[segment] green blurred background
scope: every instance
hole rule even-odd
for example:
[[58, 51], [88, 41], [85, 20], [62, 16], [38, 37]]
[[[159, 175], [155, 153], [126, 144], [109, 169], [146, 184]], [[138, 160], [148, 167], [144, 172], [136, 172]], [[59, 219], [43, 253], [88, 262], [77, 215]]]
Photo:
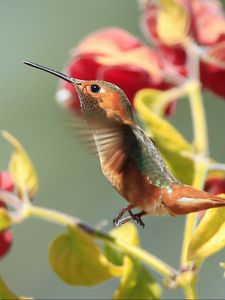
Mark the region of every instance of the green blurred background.
[[[35, 204], [52, 208], [72, 214], [95, 226], [107, 219], [108, 225], [103, 229], [108, 230], [112, 227], [112, 220], [115, 215], [124, 205], [124, 201], [112, 188], [101, 173], [98, 161], [90, 156], [64, 125], [63, 114], [54, 99], [55, 90], [58, 82], [56, 78], [21, 64], [24, 59], [32, 61], [61, 70], [68, 57], [69, 50], [77, 44], [80, 39], [94, 30], [108, 26], [121, 26], [136, 35], [141, 36], [136, 0], [88, 0], [61, 1], [57, 0], [21, 1], [6, 0], [0, 2], [0, 30], [1, 36], [0, 59], [0, 107], [1, 111], [0, 128], [9, 130], [20, 140], [32, 158], [40, 179], [40, 189]], [[50, 242], [56, 234], [63, 231], [61, 227], [33, 219], [13, 228], [14, 242], [10, 255], [0, 262], [0, 271], [11, 288], [19, 294], [41, 298], [103, 299], [110, 298], [118, 282], [113, 280], [99, 286], [88, 288], [77, 288], [65, 285], [51, 270], [48, 264], [48, 248]], [[178, 267], [184, 221], [184, 217], [172, 218], [168, 217], [162, 218], [150, 217], [145, 219], [146, 229], [139, 228], [143, 247], [172, 265]], [[205, 98], [209, 132], [211, 156], [221, 162], [225, 162], [225, 141], [224, 137], [225, 119], [225, 103], [208, 93]], [[200, 298], [225, 298], [225, 282], [218, 262], [224, 261], [224, 252], [209, 258], [203, 266], [198, 286]], [[191, 141], [191, 127], [189, 109], [186, 103], [182, 102], [179, 106], [178, 111], [172, 121]], [[11, 149], [5, 141], [1, 139], [0, 163], [1, 169], [6, 169]], [[182, 292], [164, 289], [163, 298], [182, 298]], [[160, 283], [162, 278], [155, 274]]]

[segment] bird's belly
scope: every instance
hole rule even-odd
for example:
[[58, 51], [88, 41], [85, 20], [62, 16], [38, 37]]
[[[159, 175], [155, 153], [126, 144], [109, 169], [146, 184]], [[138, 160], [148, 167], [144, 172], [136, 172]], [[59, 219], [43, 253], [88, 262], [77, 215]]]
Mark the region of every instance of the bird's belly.
[[156, 198], [153, 202], [152, 200], [148, 201], [150, 199], [145, 199], [147, 200], [142, 202], [144, 203], [141, 203], [140, 208], [146, 212], [146, 214], [150, 215], [163, 216], [170, 214], [167, 208], [161, 200], [159, 199], [157, 200]]
[[163, 191], [161, 188], [148, 184], [149, 185], [145, 186], [137, 192], [135, 196], [136, 199], [132, 198], [131, 202], [136, 203], [138, 207], [146, 212], [146, 214], [153, 215], [160, 215], [158, 216], [168, 215], [169, 212], [163, 201]]
[[137, 207], [146, 212], [146, 214], [153, 215], [167, 215], [169, 212], [163, 201], [164, 189], [150, 183], [148, 179], [144, 176], [141, 173], [133, 161], [129, 161], [124, 170], [120, 173], [115, 172], [112, 170], [109, 171], [107, 168], [103, 169], [104, 174], [111, 183], [114, 188], [134, 207]]

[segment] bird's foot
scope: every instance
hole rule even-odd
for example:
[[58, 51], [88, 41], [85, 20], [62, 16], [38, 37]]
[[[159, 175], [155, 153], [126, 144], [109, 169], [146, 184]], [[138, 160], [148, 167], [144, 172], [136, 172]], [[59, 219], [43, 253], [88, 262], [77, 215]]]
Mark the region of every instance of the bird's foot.
[[122, 216], [128, 211], [132, 208], [131, 207], [129, 204], [128, 206], [123, 208], [119, 213], [113, 220], [113, 226], [116, 227], [121, 225]]
[[[130, 209], [126, 209], [126, 211], [125, 208], [113, 219], [113, 223], [114, 227], [117, 227], [128, 222], [128, 221], [133, 220], [137, 222], [137, 224], [141, 225], [144, 229], [145, 225], [143, 221], [142, 221], [141, 217], [146, 214], [144, 211], [139, 212], [134, 214]], [[130, 216], [123, 218], [122, 217], [123, 215], [127, 210]]]
[[142, 221], [141, 217], [146, 214], [144, 211], [138, 212], [140, 213], [132, 214], [134, 213], [130, 210], [128, 211], [130, 215], [130, 216], [133, 220], [137, 222], [137, 224], [138, 224], [144, 228], [145, 226], [144, 222]]
[[123, 217], [118, 215], [113, 219], [113, 225], [114, 227], [118, 227], [122, 224], [124, 223], [121, 223], [121, 220], [124, 220], [120, 217]]

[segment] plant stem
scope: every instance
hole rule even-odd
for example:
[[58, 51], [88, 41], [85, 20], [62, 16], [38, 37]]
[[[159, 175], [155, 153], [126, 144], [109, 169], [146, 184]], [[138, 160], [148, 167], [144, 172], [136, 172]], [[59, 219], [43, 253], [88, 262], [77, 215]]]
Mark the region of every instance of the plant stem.
[[123, 253], [125, 253], [141, 260], [153, 268], [159, 273], [167, 278], [174, 279], [175, 279], [176, 275], [177, 275], [177, 271], [167, 264], [148, 252], [140, 248], [134, 247], [126, 244], [119, 240], [115, 240], [115, 245], [117, 246], [125, 252]]
[[190, 300], [194, 299], [192, 300], [199, 298], [197, 297], [196, 286], [196, 276], [194, 281], [193, 279], [193, 282], [188, 285], [184, 287], [184, 291], [186, 299]]
[[185, 226], [184, 231], [184, 235], [182, 248], [181, 257], [181, 266], [184, 268], [186, 268], [188, 263], [187, 256], [188, 250], [188, 246], [190, 242], [191, 238], [192, 235], [195, 227], [196, 222], [196, 218], [195, 213], [190, 213], [186, 218]]
[[80, 223], [80, 220], [71, 216], [67, 215], [68, 214], [63, 213], [53, 210], [41, 207], [33, 206], [32, 205], [28, 207], [29, 213], [30, 216], [34, 216], [45, 220], [51, 222], [63, 225], [70, 226], [74, 226]]
[[0, 193], [1, 201], [15, 210], [19, 210], [22, 206], [22, 204], [15, 195], [7, 191], [5, 191], [1, 190]]
[[[194, 133], [194, 146], [195, 144], [197, 154], [195, 158], [195, 176], [193, 182], [193, 187], [198, 188], [202, 188], [204, 184], [208, 168], [209, 163], [207, 158], [208, 152], [208, 147], [207, 130], [204, 109], [202, 101], [201, 94], [199, 90], [201, 86], [197, 85], [191, 85], [187, 86], [187, 90], [190, 96], [190, 102], [192, 114]], [[187, 256], [188, 247], [191, 237], [196, 225], [196, 213], [192, 213], [187, 216], [186, 221], [184, 233], [184, 237], [181, 258], [181, 265], [184, 266], [188, 263]]]
[[[192, 186], [199, 189], [203, 188], [209, 164], [208, 157], [208, 139], [206, 121], [204, 108], [199, 83], [196, 81], [186, 86], [186, 89], [189, 96], [190, 103], [193, 123], [194, 137], [194, 145], [196, 153], [195, 160], [195, 175]], [[187, 256], [189, 244], [194, 230], [196, 226], [196, 213], [190, 213], [186, 218], [186, 222], [184, 232], [184, 236], [182, 249], [181, 256], [181, 263], [182, 269], [188, 269], [194, 263], [189, 261]], [[196, 278], [196, 273], [192, 273], [192, 277], [189, 283], [183, 287], [187, 299], [197, 299], [196, 284], [197, 276]]]
[[[187, 258], [188, 245], [189, 245], [193, 232], [196, 226], [196, 213], [192, 213], [187, 216], [186, 221], [184, 233], [184, 237], [182, 250], [181, 259], [181, 265], [185, 267], [188, 261]], [[193, 183], [193, 187], [198, 188], [202, 188], [204, 184], [208, 168], [208, 161], [203, 159], [204, 160], [198, 160], [198, 162], [196, 162], [195, 169], [195, 177]]]
[[91, 235], [95, 238], [105, 243], [108, 243], [115, 247], [119, 248], [126, 254], [133, 257], [140, 259], [154, 269], [159, 273], [167, 278], [172, 279], [176, 277], [177, 271], [153, 255], [140, 248], [130, 246], [120, 240], [113, 237], [108, 234], [102, 232], [91, 227], [79, 219], [63, 213], [53, 210], [45, 208], [34, 206], [29, 206], [28, 209], [28, 215], [38, 217], [42, 219], [62, 225], [70, 226], [74, 228], [74, 227], [78, 227], [82, 229], [87, 233]]
[[203, 104], [202, 97], [200, 90], [200, 84], [196, 81], [191, 81], [190, 85], [186, 85], [186, 90], [189, 96], [190, 105], [191, 109], [193, 125], [194, 139], [193, 143], [195, 147], [196, 153], [204, 157], [208, 157], [208, 140], [207, 127], [204, 108]]

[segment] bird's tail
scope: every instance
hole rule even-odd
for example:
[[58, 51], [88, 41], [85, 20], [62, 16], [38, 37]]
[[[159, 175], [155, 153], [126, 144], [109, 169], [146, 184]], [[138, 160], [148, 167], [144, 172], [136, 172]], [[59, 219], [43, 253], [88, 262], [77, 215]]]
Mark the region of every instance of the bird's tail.
[[212, 208], [225, 206], [225, 198], [218, 196], [199, 190], [195, 189], [190, 186], [184, 185], [176, 185], [173, 189], [173, 194], [170, 201], [168, 200], [166, 203], [168, 208], [172, 214], [178, 215], [187, 214], [192, 212], [196, 212], [207, 209]]

